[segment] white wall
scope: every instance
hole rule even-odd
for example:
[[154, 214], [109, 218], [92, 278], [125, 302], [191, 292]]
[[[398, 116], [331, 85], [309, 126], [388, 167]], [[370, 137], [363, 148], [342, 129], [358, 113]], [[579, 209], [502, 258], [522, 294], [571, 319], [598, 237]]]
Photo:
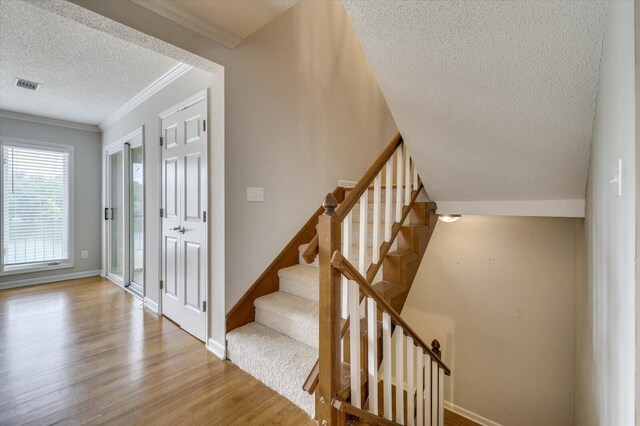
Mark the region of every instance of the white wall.
[[[0, 118], [0, 136], [70, 145], [74, 147], [74, 214], [73, 218], [74, 240], [74, 267], [42, 272], [8, 275], [0, 277], [1, 286], [7, 286], [14, 281], [35, 280], [73, 274], [100, 271], [101, 267], [101, 197], [101, 150], [100, 133], [9, 118]], [[81, 259], [81, 250], [87, 250], [89, 255], [88, 259]]]
[[[586, 283], [577, 295], [576, 324], [576, 425], [634, 425], [635, 378], [635, 254], [636, 182], [635, 146], [634, 27], [634, 2], [609, 1], [601, 64], [596, 113], [587, 188], [586, 221], [585, 225], [587, 278]], [[614, 185], [609, 184], [617, 158], [622, 158], [623, 192], [621, 197], [614, 197]]]
[[436, 338], [440, 341], [445, 363], [452, 369], [452, 375], [445, 380], [445, 401], [500, 424], [526, 426], [552, 425], [556, 426], [573, 425], [574, 291], [581, 219], [480, 216], [464, 216], [455, 223], [438, 222], [401, 315], [427, 343]]

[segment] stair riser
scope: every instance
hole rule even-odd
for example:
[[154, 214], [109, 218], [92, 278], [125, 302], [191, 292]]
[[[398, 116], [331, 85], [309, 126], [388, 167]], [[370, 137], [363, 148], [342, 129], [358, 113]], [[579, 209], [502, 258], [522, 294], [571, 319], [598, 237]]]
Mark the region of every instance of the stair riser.
[[[351, 233], [351, 242], [354, 243], [360, 239], [360, 228], [359, 224], [352, 226]], [[372, 245], [373, 237], [373, 226], [370, 222], [367, 226], [367, 245], [370, 246]], [[382, 225], [379, 229], [379, 237], [381, 243], [384, 238], [384, 228]]]
[[301, 325], [299, 319], [289, 317], [276, 312], [256, 307], [256, 322], [271, 328], [283, 334], [317, 349], [319, 345], [319, 337], [317, 317], [315, 324], [307, 324]]
[[297, 279], [290, 277], [280, 277], [279, 286], [280, 291], [281, 291], [306, 299], [318, 302], [319, 300], [319, 276], [315, 280], [305, 279], [307, 278]]

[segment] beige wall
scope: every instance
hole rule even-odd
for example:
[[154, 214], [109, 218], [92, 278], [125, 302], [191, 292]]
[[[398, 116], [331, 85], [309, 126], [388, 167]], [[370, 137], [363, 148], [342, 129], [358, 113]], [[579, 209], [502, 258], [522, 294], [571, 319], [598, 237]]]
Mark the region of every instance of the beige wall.
[[[634, 2], [609, 1], [604, 36], [586, 199], [585, 235], [586, 249], [586, 280], [576, 299], [576, 425], [632, 425], [635, 421], [635, 317], [636, 313], [635, 296], [636, 200], [634, 50]], [[610, 184], [614, 166], [622, 158], [622, 196], [616, 197], [615, 186]]]
[[[227, 309], [233, 305], [320, 204], [324, 196], [336, 186], [339, 179], [358, 180], [397, 130], [362, 50], [340, 2], [301, 2], [242, 42], [235, 50], [217, 57], [217, 61], [225, 66], [226, 90], [226, 127]], [[265, 188], [265, 203], [246, 203], [246, 186], [261, 186]]]
[[455, 223], [438, 223], [420, 267], [402, 314], [424, 340], [429, 342], [436, 337], [441, 342], [444, 360], [452, 368], [452, 376], [445, 381], [445, 400], [499, 424], [524, 426], [555, 425], [573, 425], [574, 301], [574, 287], [576, 283], [576, 261], [580, 219], [511, 217], [464, 216]]

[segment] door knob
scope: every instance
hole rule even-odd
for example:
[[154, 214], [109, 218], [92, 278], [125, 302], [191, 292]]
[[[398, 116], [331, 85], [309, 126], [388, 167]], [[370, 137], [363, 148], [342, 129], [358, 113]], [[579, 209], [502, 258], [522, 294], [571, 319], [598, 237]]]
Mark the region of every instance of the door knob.
[[182, 234], [183, 234], [187, 231], [186, 230], [183, 226], [179, 226], [171, 228], [171, 230], [176, 231]]

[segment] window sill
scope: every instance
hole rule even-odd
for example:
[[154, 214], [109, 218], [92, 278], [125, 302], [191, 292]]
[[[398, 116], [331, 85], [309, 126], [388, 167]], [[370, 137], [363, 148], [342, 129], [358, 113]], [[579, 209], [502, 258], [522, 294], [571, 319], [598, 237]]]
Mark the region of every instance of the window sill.
[[31, 265], [19, 267], [9, 267], [3, 271], [0, 272], [0, 276], [7, 276], [38, 272], [51, 271], [55, 270], [73, 268], [75, 264], [66, 262], [56, 265]]

